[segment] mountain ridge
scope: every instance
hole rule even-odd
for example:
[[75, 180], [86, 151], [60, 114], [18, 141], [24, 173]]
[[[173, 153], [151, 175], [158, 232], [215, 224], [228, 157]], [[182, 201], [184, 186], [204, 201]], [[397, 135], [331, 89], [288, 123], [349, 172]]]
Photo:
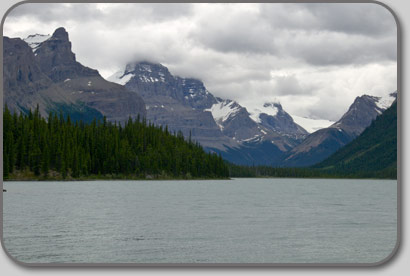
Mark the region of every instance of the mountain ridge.
[[30, 109], [34, 110], [38, 103], [41, 116], [47, 116], [50, 111], [62, 111], [74, 118], [88, 121], [92, 117], [101, 118], [105, 116], [110, 121], [124, 122], [130, 118], [145, 117], [153, 124], [161, 126], [168, 126], [171, 131], [178, 132], [197, 141], [209, 151], [219, 153], [227, 160], [234, 163], [249, 165], [294, 166], [309, 166], [322, 160], [355, 138], [379, 115], [391, 104], [391, 100], [373, 96], [365, 95], [356, 98], [345, 114], [336, 122], [329, 126], [309, 134], [292, 116], [285, 111], [279, 101], [273, 100], [258, 107], [249, 109], [233, 100], [215, 97], [200, 79], [175, 76], [162, 64], [145, 61], [128, 63], [123, 70], [116, 73], [106, 80], [94, 69], [85, 66], [78, 62], [75, 55], [72, 51], [68, 33], [64, 28], [57, 28], [52, 36], [35, 34], [24, 39], [3, 37], [4, 75], [4, 102], [10, 109], [26, 113]]

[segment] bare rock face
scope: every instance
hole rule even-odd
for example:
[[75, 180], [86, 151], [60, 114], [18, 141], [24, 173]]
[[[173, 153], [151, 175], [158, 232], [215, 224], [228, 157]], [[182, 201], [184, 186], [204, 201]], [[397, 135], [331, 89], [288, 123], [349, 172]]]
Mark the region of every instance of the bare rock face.
[[52, 81], [41, 71], [41, 69], [37, 63], [30, 47], [22, 40], [18, 38], [13, 38], [3, 37], [3, 91], [4, 95], [3, 102], [8, 105], [9, 109], [21, 112], [31, 108], [35, 108], [36, 104], [31, 101], [36, 101], [40, 104], [44, 104], [44, 102], [39, 95], [39, 91], [43, 90], [52, 85]]
[[98, 119], [105, 115], [109, 121], [126, 121], [129, 117], [136, 118], [139, 114], [141, 118], [146, 116], [145, 103], [137, 93], [127, 90], [124, 86], [106, 81], [99, 75], [98, 71], [84, 66], [77, 62], [71, 50], [71, 43], [68, 38], [68, 34], [64, 28], [58, 28], [51, 37], [41, 42], [33, 43], [33, 49], [25, 42], [17, 37], [12, 39], [4, 37], [3, 41], [4, 69], [4, 104], [8, 105], [9, 109], [19, 112], [26, 112], [30, 109], [34, 109], [38, 105], [42, 115], [47, 116], [50, 111], [67, 113], [73, 117], [84, 118], [90, 121], [94, 116]]

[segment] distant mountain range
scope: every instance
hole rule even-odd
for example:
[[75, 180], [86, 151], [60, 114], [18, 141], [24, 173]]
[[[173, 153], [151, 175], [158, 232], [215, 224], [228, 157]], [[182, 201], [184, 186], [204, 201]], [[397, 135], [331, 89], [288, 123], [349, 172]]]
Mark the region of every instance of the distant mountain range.
[[358, 136], [379, 115], [388, 107], [395, 98], [395, 93], [387, 99], [365, 95], [357, 98], [340, 120], [335, 123], [323, 120], [319, 121], [297, 117], [296, 121], [307, 125], [308, 131], [296, 122], [277, 101], [268, 102], [257, 108], [250, 110], [232, 100], [215, 97], [200, 80], [173, 76], [164, 65], [147, 62], [130, 62], [123, 70], [116, 73], [107, 80], [103, 79], [98, 72], [77, 62], [65, 29], [60, 27], [51, 35], [33, 35], [23, 39], [3, 37], [4, 73], [4, 104], [16, 112], [27, 112], [38, 104], [42, 115], [46, 117], [49, 111], [62, 112], [76, 120], [90, 121], [94, 118], [101, 119], [104, 115], [110, 121], [123, 122], [129, 118], [144, 117], [151, 122], [157, 125], [167, 126], [170, 131], [181, 131], [185, 137], [189, 137], [198, 142], [208, 151], [220, 153], [224, 159], [237, 164], [284, 166], [309, 166], [323, 160]]
[[264, 164], [276, 166], [309, 166], [321, 161], [356, 137], [379, 115], [396, 99], [396, 93], [392, 93], [389, 98], [383, 98], [365, 95], [356, 98], [354, 102], [340, 120], [327, 127], [314, 132], [310, 134], [299, 125], [295, 123], [292, 117], [284, 110], [279, 102], [265, 103], [261, 108], [250, 113], [247, 109], [235, 101], [214, 97], [205, 87], [201, 81], [173, 76], [165, 66], [147, 62], [129, 63], [124, 70], [114, 74], [108, 80], [122, 84], [130, 90], [140, 94], [147, 105], [147, 118], [156, 124], [167, 125], [172, 130], [176, 131], [181, 130], [186, 137], [191, 133], [193, 139], [198, 141], [209, 150], [219, 152], [226, 159], [234, 163], [247, 165], [254, 164]]

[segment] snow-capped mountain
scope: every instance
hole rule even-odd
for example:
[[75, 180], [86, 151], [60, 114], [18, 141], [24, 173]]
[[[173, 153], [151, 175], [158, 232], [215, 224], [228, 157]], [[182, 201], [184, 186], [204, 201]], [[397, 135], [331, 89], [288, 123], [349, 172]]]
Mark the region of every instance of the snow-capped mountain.
[[258, 142], [262, 140], [267, 133], [266, 129], [261, 129], [261, 127], [252, 120], [250, 119], [250, 115], [245, 108], [240, 105], [235, 101], [227, 99], [216, 98], [218, 103], [213, 104], [211, 108], [203, 110], [206, 111], [210, 111], [215, 121], [219, 127], [223, 134], [239, 142], [250, 142], [248, 141]]
[[[306, 130], [295, 122], [291, 116], [284, 110], [279, 102], [272, 102], [263, 104], [263, 109], [258, 109], [260, 112], [257, 117], [259, 124], [271, 130], [280, 134], [292, 137], [297, 140], [301, 140], [305, 138], [308, 134]], [[255, 111], [253, 115], [257, 114]]]
[[224, 100], [220, 98], [217, 98], [218, 102], [206, 111], [211, 111], [216, 122], [224, 134], [241, 142], [247, 142], [252, 141], [257, 142], [270, 140], [272, 135], [281, 135], [294, 138], [296, 140], [301, 140], [308, 134], [303, 128], [295, 124], [291, 116], [283, 110], [281, 105], [279, 102], [273, 103], [266, 103], [260, 108], [253, 108], [250, 114], [247, 109], [236, 102], [231, 100]]

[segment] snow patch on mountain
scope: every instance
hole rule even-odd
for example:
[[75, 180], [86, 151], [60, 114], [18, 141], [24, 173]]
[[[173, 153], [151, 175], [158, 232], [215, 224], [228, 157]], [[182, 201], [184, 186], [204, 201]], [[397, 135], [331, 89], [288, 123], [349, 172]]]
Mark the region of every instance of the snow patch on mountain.
[[37, 34], [33, 34], [35, 35], [30, 35], [26, 38], [22, 40], [24, 41], [32, 48], [33, 52], [36, 51], [36, 50], [40, 44], [51, 37], [51, 35], [47, 34], [49, 35]]
[[222, 123], [226, 121], [230, 117], [234, 115], [240, 110], [240, 106], [235, 102], [230, 100], [222, 100], [224, 101], [220, 101], [217, 103], [212, 105], [212, 107], [208, 109], [203, 110], [211, 112], [214, 119], [217, 124], [222, 131], [223, 127]]
[[250, 118], [257, 123], [261, 123], [260, 115], [264, 113], [265, 114], [272, 116], [276, 116], [279, 110], [280, 103], [277, 101], [272, 101], [274, 102], [265, 103], [261, 106], [247, 106], [247, 109], [250, 115]]
[[108, 80], [108, 81], [117, 83], [121, 85], [124, 85], [134, 76], [136, 75], [130, 73], [126, 74], [122, 71], [119, 71], [115, 73], [106, 79]]
[[397, 93], [392, 93], [387, 96], [383, 97], [377, 97], [377, 101], [375, 102], [378, 107], [382, 109], [386, 109], [390, 107], [396, 98], [397, 97]]
[[322, 119], [314, 119], [303, 117], [292, 115], [293, 120], [299, 125], [303, 127], [304, 129], [310, 133], [312, 133], [320, 129], [326, 128], [330, 126], [336, 122], [328, 120]]

